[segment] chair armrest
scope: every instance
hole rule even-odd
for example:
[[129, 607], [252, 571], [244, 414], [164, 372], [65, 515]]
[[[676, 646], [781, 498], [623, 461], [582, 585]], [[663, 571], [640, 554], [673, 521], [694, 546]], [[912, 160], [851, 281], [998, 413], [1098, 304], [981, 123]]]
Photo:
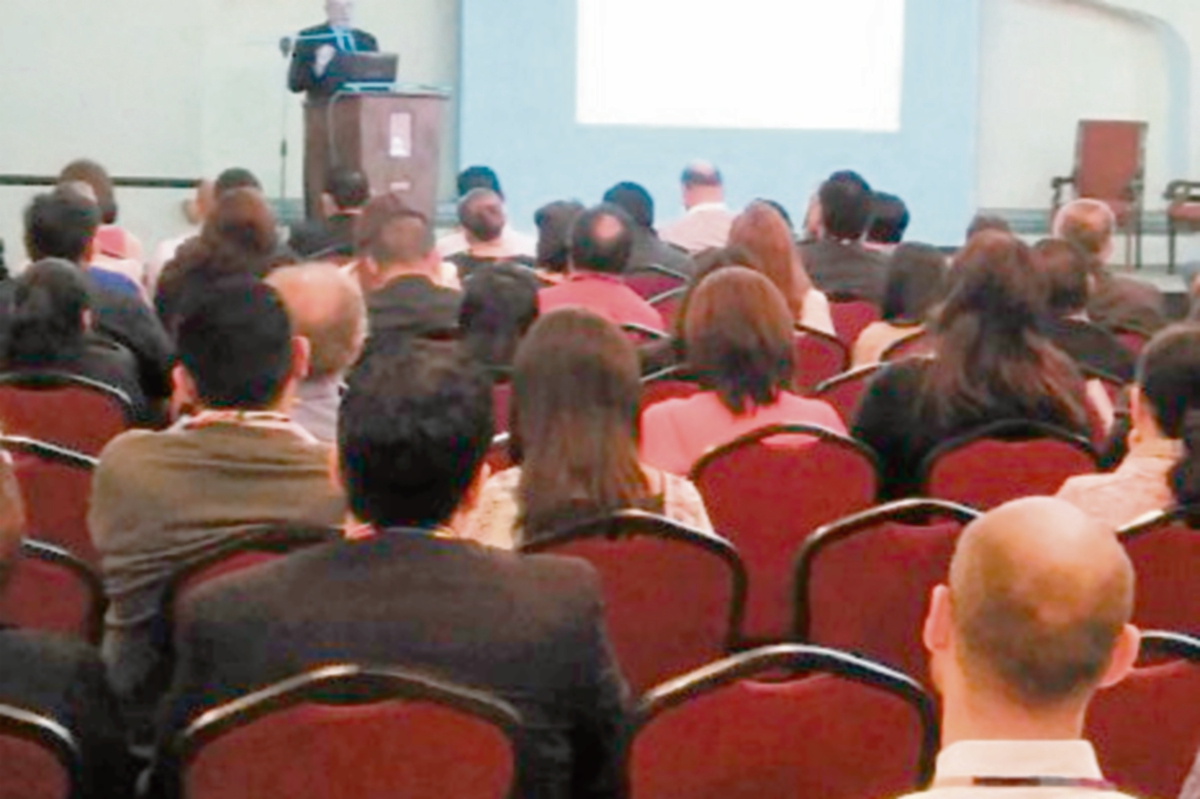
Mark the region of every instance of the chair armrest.
[[1174, 180], [1168, 186], [1164, 194], [1164, 199], [1173, 202], [1200, 202], [1200, 181], [1182, 180]]

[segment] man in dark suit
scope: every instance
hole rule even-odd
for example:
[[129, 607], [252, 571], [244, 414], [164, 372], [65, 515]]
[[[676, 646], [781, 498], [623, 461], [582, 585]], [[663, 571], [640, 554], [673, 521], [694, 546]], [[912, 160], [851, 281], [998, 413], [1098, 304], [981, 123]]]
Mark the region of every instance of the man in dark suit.
[[453, 341], [414, 341], [407, 347], [369, 360], [352, 380], [343, 402], [339, 438], [341, 472], [354, 515], [365, 524], [348, 540], [325, 545], [201, 586], [184, 605], [176, 635], [178, 671], [165, 707], [164, 743], [205, 708], [324, 663], [349, 661], [400, 666], [498, 696], [517, 708], [531, 737], [528, 755], [517, 764], [518, 797], [600, 797], [620, 795], [622, 785], [616, 765], [617, 739], [627, 694], [605, 634], [597, 574], [583, 561], [547, 556], [519, 556], [456, 537], [454, 530], [472, 506], [482, 483], [482, 463], [492, 435], [491, 384]]
[[374, 36], [352, 26], [353, 0], [326, 0], [327, 23], [301, 30], [295, 41], [289, 73], [289, 87], [294, 93], [307, 92], [310, 99], [327, 97], [335, 93], [343, 84], [335, 63], [339, 53], [352, 52], [378, 52], [378, 45]]
[[862, 177], [853, 172], [838, 172], [831, 176], [819, 190], [820, 232], [818, 240], [801, 246], [803, 263], [816, 287], [834, 299], [856, 298], [881, 305], [886, 281], [886, 260], [884, 256], [866, 249], [862, 242], [870, 222], [873, 195], [870, 187]]
[[[81, 642], [59, 635], [0, 627], [0, 704], [16, 707], [48, 717], [67, 729], [75, 738], [80, 748], [85, 799], [116, 799], [131, 795], [133, 768], [127, 749], [117, 701], [107, 682], [104, 665], [97, 651]], [[2, 591], [18, 556], [23, 524], [21, 499], [10, 460], [4, 459], [0, 461], [0, 587]]]

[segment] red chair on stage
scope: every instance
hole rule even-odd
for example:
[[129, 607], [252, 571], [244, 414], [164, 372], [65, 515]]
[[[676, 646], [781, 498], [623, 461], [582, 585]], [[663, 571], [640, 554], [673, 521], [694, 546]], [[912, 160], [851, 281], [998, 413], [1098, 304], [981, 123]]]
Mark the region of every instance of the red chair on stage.
[[20, 488], [25, 509], [27, 530], [30, 537], [65, 549], [94, 567], [99, 567], [99, 556], [91, 540], [87, 524], [87, 513], [93, 473], [97, 459], [54, 445], [22, 437], [0, 436], [0, 448], [10, 453], [14, 462], [14, 471]]
[[807, 643], [853, 652], [895, 668], [926, 682], [927, 656], [920, 639], [932, 587], [947, 580], [950, 562], [961, 530], [981, 514], [966, 507], [933, 500], [912, 499], [881, 506], [822, 527], [805, 541], [795, 564], [795, 637]]
[[92, 567], [62, 548], [25, 538], [0, 597], [0, 623], [23, 629], [32, 629], [69, 635], [98, 646], [103, 632], [103, 618], [107, 603], [101, 578]]
[[796, 393], [808, 394], [821, 383], [845, 372], [849, 364], [849, 353], [847, 348], [839, 339], [816, 330], [798, 326], [795, 339], [796, 355], [794, 382]]
[[1177, 238], [1179, 233], [1193, 233], [1200, 232], [1200, 181], [1176, 180], [1170, 183], [1163, 198], [1169, 202], [1167, 211], [1169, 252], [1168, 273], [1174, 273], [1177, 260]]
[[606, 626], [625, 677], [637, 694], [725, 655], [735, 641], [746, 599], [746, 572], [733, 546], [717, 536], [682, 526], [664, 518], [636, 511], [625, 511], [607, 517], [585, 522], [525, 544], [521, 551], [577, 557], [589, 561], [600, 574], [605, 605]]
[[708, 453], [693, 467], [691, 478], [700, 491], [715, 529], [734, 544], [746, 567], [750, 580], [748, 605], [742, 632], [742, 639], [757, 642], [786, 640], [790, 632], [792, 558], [802, 543], [816, 528], [874, 505], [878, 480], [878, 459], [865, 445], [819, 427], [804, 425], [774, 425], [755, 431]]
[[1145, 629], [1172, 630], [1200, 637], [1200, 531], [1189, 526], [1189, 510], [1181, 509], [1162, 513], [1148, 520], [1124, 528], [1119, 534], [1137, 574], [1136, 608], [1133, 622]]
[[12, 373], [0, 376], [0, 427], [5, 435], [32, 438], [96, 457], [110, 440], [128, 429], [134, 421], [134, 410], [129, 397], [121, 390], [90, 379], [63, 373]]
[[926, 457], [921, 467], [925, 495], [985, 510], [1022, 497], [1054, 495], [1068, 477], [1096, 472], [1096, 456], [1088, 441], [1056, 427], [1025, 421], [1009, 421], [989, 425], [939, 446]]
[[176, 739], [170, 759], [160, 765], [159, 780], [179, 783], [179, 795], [194, 799], [259, 799], [270, 796], [316, 799], [389, 799], [400, 796], [410, 799], [493, 799], [511, 794], [520, 744], [520, 717], [510, 705], [488, 694], [451, 685], [402, 669], [333, 665], [311, 671], [231, 701], [201, 715]]
[[813, 392], [813, 397], [827, 402], [837, 410], [843, 421], [849, 426], [853, 421], [862, 398], [871, 380], [884, 366], [880, 364], [869, 364], [834, 377], [821, 383]]
[[887, 799], [914, 791], [930, 780], [938, 741], [937, 722], [933, 702], [914, 681], [894, 671], [836, 651], [798, 645], [779, 645], [743, 653], [710, 665], [656, 689], [644, 699], [635, 716], [626, 752], [632, 799], [810, 799]]

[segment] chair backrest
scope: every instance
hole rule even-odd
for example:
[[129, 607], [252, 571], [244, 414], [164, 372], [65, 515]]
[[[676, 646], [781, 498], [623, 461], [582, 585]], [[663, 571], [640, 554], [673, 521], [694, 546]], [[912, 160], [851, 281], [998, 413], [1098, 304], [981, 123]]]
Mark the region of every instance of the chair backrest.
[[666, 400], [687, 398], [701, 391], [702, 387], [685, 366], [675, 366], [647, 376], [642, 379], [642, 385], [640, 405], [641, 412], [655, 404]]
[[855, 298], [830, 299], [830, 311], [837, 337], [847, 348], [852, 348], [864, 329], [881, 318], [880, 309], [876, 304], [869, 301]]
[[1125, 528], [1119, 534], [1137, 574], [1137, 585], [1134, 622], [1145, 629], [1172, 630], [1200, 636], [1200, 530], [1191, 528], [1188, 523], [1189, 511], [1181, 509], [1162, 513], [1151, 519]]
[[931, 588], [946, 581], [957, 538], [964, 526], [980, 516], [977, 512], [963, 506], [932, 500], [913, 499], [885, 505], [822, 527], [805, 542], [796, 561], [795, 594], [795, 633], [797, 640], [856, 653], [893, 667], [926, 682], [927, 664], [921, 636]]
[[878, 458], [862, 444], [819, 427], [804, 425], [775, 425], [758, 430], [707, 453], [693, 468], [692, 478], [701, 493], [715, 529], [734, 544], [746, 566], [751, 581], [742, 637], [756, 642], [785, 640], [789, 635], [791, 559], [803, 541], [820, 526], [873, 506], [878, 484]]
[[1141, 331], [1128, 328], [1118, 327], [1112, 331], [1114, 336], [1118, 341], [1134, 358], [1138, 358], [1149, 342], [1150, 336]]
[[673, 330], [684, 299], [687, 293], [688, 289], [684, 287], [671, 290], [648, 299], [649, 304], [657, 310], [663, 318], [668, 330]]
[[1130, 188], [1132, 183], [1141, 179], [1145, 169], [1145, 142], [1148, 126], [1143, 122], [1103, 120], [1081, 120], [1078, 127], [1075, 177], [1077, 194], [1081, 197], [1129, 202], [1132, 198]]
[[797, 391], [801, 393], [809, 393], [821, 383], [847, 370], [849, 363], [849, 353], [847, 347], [837, 338], [809, 328], [798, 327], [795, 337], [795, 350], [796, 358], [794, 384]]
[[662, 266], [652, 264], [639, 267], [635, 270], [624, 274], [624, 280], [625, 284], [644, 299], [648, 300], [685, 286], [688, 281], [688, 276]]
[[921, 466], [925, 495], [986, 510], [1021, 497], [1054, 495], [1069, 477], [1094, 472], [1097, 467], [1095, 454], [1087, 440], [1053, 426], [1020, 420], [994, 423], [940, 445], [927, 456]]
[[11, 454], [25, 509], [28, 537], [62, 547], [94, 567], [99, 567], [99, 556], [91, 540], [87, 524], [87, 514], [93, 471], [98, 462], [95, 458], [51, 444], [22, 437], [0, 436], [0, 447]]
[[639, 693], [723, 656], [734, 642], [745, 603], [747, 580], [745, 570], [733, 546], [719, 537], [682, 526], [664, 518], [636, 511], [627, 511], [576, 525], [524, 545], [521, 551], [576, 556], [590, 562], [600, 574], [605, 604], [606, 626], [623, 673], [633, 689]]
[[627, 322], [621, 324], [621, 329], [630, 339], [636, 345], [648, 344], [665, 340], [669, 338], [664, 332], [635, 323]]
[[[906, 794], [925, 784], [931, 775], [938, 734], [933, 703], [914, 681], [896, 672], [843, 653], [800, 645], [782, 645], [751, 651], [713, 664], [659, 688], [643, 700], [627, 737], [626, 754], [633, 799], [764, 799], [880, 799]], [[791, 679], [777, 680], [780, 669], [791, 673]], [[755, 678], [777, 678], [770, 683]]]
[[1200, 747], [1200, 664], [1200, 639], [1172, 633], [1145, 632], [1142, 643], [1142, 663], [1121, 683], [1096, 695], [1090, 704], [1086, 736], [1094, 743], [1105, 776], [1132, 795], [1172, 797], [1179, 795]]
[[848, 426], [854, 419], [859, 405], [868, 385], [878, 371], [885, 367], [881, 364], [869, 364], [836, 376], [819, 384], [812, 393], [815, 398], [824, 400], [834, 407]]
[[0, 705], [0, 799], [71, 799], [83, 795], [81, 754], [77, 742], [71, 732], [57, 720], [28, 710], [8, 705]]
[[22, 542], [20, 551], [0, 597], [0, 623], [20, 628], [48, 631], [74, 636], [94, 645], [100, 645], [106, 601], [101, 577], [94, 569], [62, 548], [38, 541], [27, 539]]
[[493, 383], [493, 407], [494, 429], [495, 434], [509, 432], [512, 395], [512, 382], [504, 381]]
[[518, 767], [520, 717], [511, 706], [494, 697], [398, 669], [373, 669], [336, 664], [289, 679], [204, 713], [177, 738], [173, 761], [164, 768], [178, 768], [182, 794], [190, 799], [258, 799], [269, 796], [331, 799], [350, 796], [360, 799], [443, 797], [494, 799], [509, 794]]
[[934, 337], [926, 330], [922, 328], [915, 331], [885, 348], [880, 357], [881, 361], [886, 362], [901, 360], [914, 357], [921, 357], [930, 355], [933, 351], [934, 343]]
[[130, 398], [121, 390], [90, 379], [63, 373], [13, 373], [0, 376], [0, 427], [7, 435], [27, 437], [51, 443], [89, 455], [97, 455], [110, 440], [131, 426], [135, 414]]

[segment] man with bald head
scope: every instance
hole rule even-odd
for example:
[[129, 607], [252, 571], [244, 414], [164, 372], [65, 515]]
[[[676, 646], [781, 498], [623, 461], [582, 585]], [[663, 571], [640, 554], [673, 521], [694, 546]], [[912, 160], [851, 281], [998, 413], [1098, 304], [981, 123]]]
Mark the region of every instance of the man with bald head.
[[355, 281], [332, 264], [313, 263], [276, 269], [267, 279], [267, 283], [276, 289], [286, 306], [295, 334], [310, 341], [310, 363], [308, 375], [298, 384], [291, 419], [321, 441], [332, 444], [337, 441], [337, 424], [342, 380], [361, 352], [366, 337], [366, 308], [361, 290]]
[[1087, 707], [1096, 690], [1117, 684], [1131, 669], [1138, 654], [1139, 632], [1129, 623], [1134, 601], [1134, 575], [1131, 563], [1113, 531], [1060, 500], [1036, 498], [1006, 504], [967, 527], [959, 542], [950, 570], [949, 584], [935, 588], [924, 632], [933, 678], [943, 704], [942, 744], [933, 785], [926, 793], [941, 799], [1047, 795], [1052, 797], [1120, 795], [1103, 778], [1093, 748], [1082, 737]]
[[1105, 328], [1130, 328], [1152, 335], [1166, 325], [1165, 301], [1161, 292], [1154, 286], [1127, 276], [1113, 274], [1106, 266], [1113, 253], [1117, 220], [1112, 210], [1106, 203], [1092, 199], [1078, 199], [1062, 207], [1056, 215], [1053, 226], [1053, 236], [1076, 245], [1088, 255], [1092, 284], [1087, 311], [1090, 320]]
[[722, 247], [726, 245], [735, 215], [725, 204], [723, 179], [721, 173], [713, 164], [697, 160], [686, 167], [681, 178], [683, 204], [687, 212], [683, 217], [667, 225], [660, 230], [660, 237], [665, 241], [690, 253], [695, 253], [714, 247]]

